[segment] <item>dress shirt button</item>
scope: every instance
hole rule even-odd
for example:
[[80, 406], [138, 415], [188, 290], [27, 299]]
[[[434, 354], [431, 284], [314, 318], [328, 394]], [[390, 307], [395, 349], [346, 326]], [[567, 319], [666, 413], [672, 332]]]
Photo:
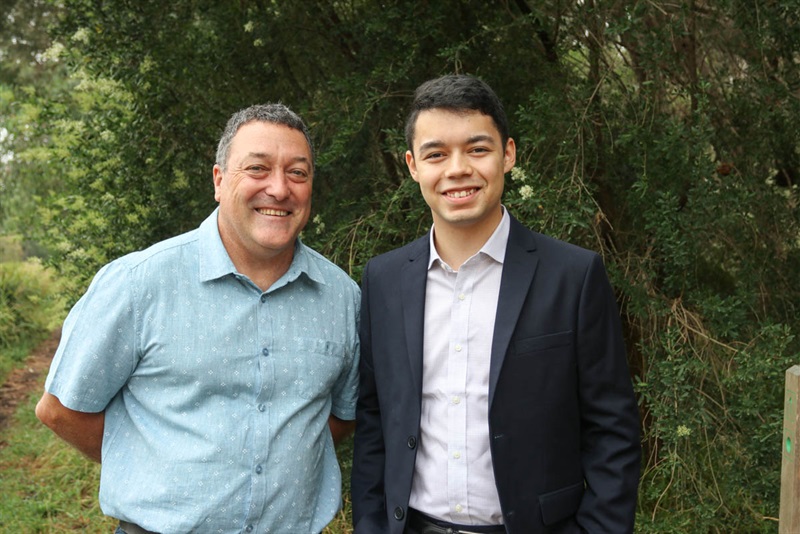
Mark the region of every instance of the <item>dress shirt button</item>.
[[262, 296], [261, 294], [260, 301], [263, 303], [265, 303], [267, 299], [267, 295], [263, 294]]
[[458, 504], [455, 506], [455, 510], [457, 513], [461, 513], [463, 510], [463, 509], [462, 505]]
[[458, 299], [461, 301], [465, 300], [465, 294], [462, 293], [458, 295]]
[[263, 348], [262, 351], [262, 355], [266, 357], [267, 356], [269, 356], [269, 349], [267, 348]]
[[453, 454], [453, 458], [456, 459], [460, 459], [461, 457], [461, 456], [460, 452], [454, 452]]
[[456, 352], [461, 352], [462, 348], [463, 347], [459, 344], [456, 344], [454, 348]]
[[263, 471], [263, 469], [261, 465], [257, 465], [255, 468], [256, 475], [257, 474], [261, 474]]
[[413, 449], [415, 448], [416, 444], [416, 439], [414, 436], [410, 436], [407, 441], [408, 448]]
[[245, 532], [249, 533], [253, 531], [254, 529], [253, 525], [247, 525], [246, 529], [245, 527]]
[[405, 515], [404, 511], [402, 507], [396, 507], [393, 514], [395, 519], [399, 521], [403, 519]]
[[258, 409], [259, 412], [265, 412], [266, 410], [266, 405], [262, 403], [260, 404], [259, 404], [257, 409]]
[[452, 399], [452, 403], [456, 405], [460, 403], [461, 401], [460, 397], [458, 396], [454, 396]]

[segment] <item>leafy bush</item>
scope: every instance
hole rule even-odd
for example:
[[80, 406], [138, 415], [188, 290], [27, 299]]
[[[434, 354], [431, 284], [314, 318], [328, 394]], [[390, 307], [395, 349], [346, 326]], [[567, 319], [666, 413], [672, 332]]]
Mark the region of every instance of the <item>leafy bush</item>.
[[23, 262], [0, 263], [0, 383], [8, 371], [21, 361], [27, 355], [27, 351], [44, 338], [54, 329], [59, 326], [64, 317], [65, 303], [60, 291], [60, 284], [56, 279], [51, 269], [44, 267], [39, 261], [31, 260]]

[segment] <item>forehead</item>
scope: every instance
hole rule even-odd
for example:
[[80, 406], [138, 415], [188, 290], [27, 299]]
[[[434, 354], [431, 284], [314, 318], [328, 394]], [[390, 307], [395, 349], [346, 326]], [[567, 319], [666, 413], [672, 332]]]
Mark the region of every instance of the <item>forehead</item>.
[[311, 151], [304, 134], [300, 131], [285, 125], [261, 121], [252, 121], [243, 125], [238, 129], [231, 142], [231, 157], [243, 157], [250, 153], [265, 154], [273, 156], [286, 155], [294, 158], [301, 157], [305, 158], [311, 163]]
[[499, 144], [501, 139], [500, 133], [491, 117], [476, 110], [466, 110], [460, 111], [436, 108], [420, 112], [416, 119], [413, 143], [415, 147], [433, 141], [449, 143], [462, 141], [479, 135], [493, 137]]

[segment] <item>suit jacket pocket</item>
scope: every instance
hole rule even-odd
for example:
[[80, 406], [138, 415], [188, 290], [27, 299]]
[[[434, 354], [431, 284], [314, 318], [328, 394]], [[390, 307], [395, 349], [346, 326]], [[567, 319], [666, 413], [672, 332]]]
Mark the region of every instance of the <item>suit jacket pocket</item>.
[[584, 482], [578, 483], [540, 496], [539, 500], [544, 524], [549, 526], [576, 514], [580, 505], [584, 491]]
[[518, 355], [522, 355], [533, 352], [538, 352], [550, 349], [565, 347], [571, 345], [573, 336], [572, 331], [565, 331], [556, 333], [537, 336], [528, 338], [520, 339], [514, 341], [513, 352]]

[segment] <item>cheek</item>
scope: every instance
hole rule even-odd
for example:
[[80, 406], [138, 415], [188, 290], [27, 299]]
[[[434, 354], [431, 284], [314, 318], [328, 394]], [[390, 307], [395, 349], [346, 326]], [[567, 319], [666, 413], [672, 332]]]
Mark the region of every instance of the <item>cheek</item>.
[[300, 206], [309, 206], [311, 199], [311, 193], [312, 195], [310, 184], [296, 184], [292, 189], [292, 194], [295, 199]]

